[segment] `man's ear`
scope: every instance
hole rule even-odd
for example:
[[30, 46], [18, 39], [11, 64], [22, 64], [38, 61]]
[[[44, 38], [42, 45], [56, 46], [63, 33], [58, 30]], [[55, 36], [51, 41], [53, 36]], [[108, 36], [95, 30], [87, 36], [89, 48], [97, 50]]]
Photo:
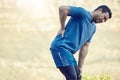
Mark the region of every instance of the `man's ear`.
[[98, 8], [98, 12], [101, 12], [102, 14], [103, 11], [101, 7], [99, 10]]

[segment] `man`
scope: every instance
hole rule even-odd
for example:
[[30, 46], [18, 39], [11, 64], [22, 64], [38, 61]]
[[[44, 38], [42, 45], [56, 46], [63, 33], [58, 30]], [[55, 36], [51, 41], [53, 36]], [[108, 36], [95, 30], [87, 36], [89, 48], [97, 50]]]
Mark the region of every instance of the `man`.
[[[96, 29], [95, 23], [101, 23], [105, 22], [112, 17], [112, 13], [110, 9], [105, 5], [101, 5], [92, 12], [90, 12], [85, 9], [81, 7], [67, 6], [63, 6], [59, 7], [60, 25], [60, 30], [59, 30], [57, 35], [53, 41], [50, 48], [52, 55], [52, 56], [57, 67], [64, 76], [65, 76], [66, 80], [81, 80], [81, 76], [82, 68], [85, 58], [87, 54], [89, 45], [94, 33], [95, 33]], [[73, 55], [74, 54], [79, 50], [79, 54], [78, 65]], [[67, 16], [70, 16], [70, 18], [68, 22], [65, 27], [65, 23]]]

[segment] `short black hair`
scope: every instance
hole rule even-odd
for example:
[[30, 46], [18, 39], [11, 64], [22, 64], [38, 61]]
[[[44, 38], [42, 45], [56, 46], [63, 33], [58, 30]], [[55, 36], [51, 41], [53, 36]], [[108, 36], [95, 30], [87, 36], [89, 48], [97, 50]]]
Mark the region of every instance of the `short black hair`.
[[112, 16], [112, 13], [109, 7], [105, 5], [102, 5], [98, 7], [93, 11], [95, 11], [101, 8], [102, 9], [102, 13], [108, 12], [109, 14], [109, 18], [113, 17]]

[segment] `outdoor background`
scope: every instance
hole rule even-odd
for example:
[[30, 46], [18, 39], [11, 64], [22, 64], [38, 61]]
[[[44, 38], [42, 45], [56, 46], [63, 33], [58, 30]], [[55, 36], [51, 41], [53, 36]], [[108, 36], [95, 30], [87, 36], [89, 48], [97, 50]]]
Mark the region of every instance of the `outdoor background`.
[[[111, 76], [112, 80], [120, 80], [120, 5], [120, 0], [0, 0], [0, 80], [65, 80], [63, 76], [56, 68], [53, 62], [53, 60], [50, 52], [49, 49], [51, 42], [54, 38], [60, 26], [59, 22], [58, 9], [60, 5], [71, 5], [84, 7], [86, 9], [90, 11], [92, 11], [97, 7], [102, 4], [104, 4], [108, 5], [111, 9], [113, 13], [113, 16], [111, 20], [109, 20], [105, 23], [101, 24], [97, 24], [97, 30], [92, 40], [89, 51], [88, 55], [87, 55], [83, 69], [83, 73], [90, 75], [90, 76], [95, 75], [104, 75], [108, 74]], [[78, 54], [76, 52], [75, 56], [77, 60], [77, 58]]]

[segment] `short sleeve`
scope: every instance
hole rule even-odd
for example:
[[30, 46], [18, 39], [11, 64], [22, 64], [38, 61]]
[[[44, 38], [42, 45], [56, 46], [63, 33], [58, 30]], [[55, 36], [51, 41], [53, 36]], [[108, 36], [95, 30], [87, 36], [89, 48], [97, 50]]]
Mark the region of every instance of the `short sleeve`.
[[87, 42], [91, 42], [92, 38], [91, 36], [87, 41]]
[[80, 17], [85, 16], [86, 12], [86, 10], [84, 8], [80, 7], [69, 6], [70, 8], [70, 14], [69, 12], [68, 16], [75, 17]]
[[87, 42], [91, 42], [93, 36], [96, 30], [96, 27], [92, 35], [87, 41]]

